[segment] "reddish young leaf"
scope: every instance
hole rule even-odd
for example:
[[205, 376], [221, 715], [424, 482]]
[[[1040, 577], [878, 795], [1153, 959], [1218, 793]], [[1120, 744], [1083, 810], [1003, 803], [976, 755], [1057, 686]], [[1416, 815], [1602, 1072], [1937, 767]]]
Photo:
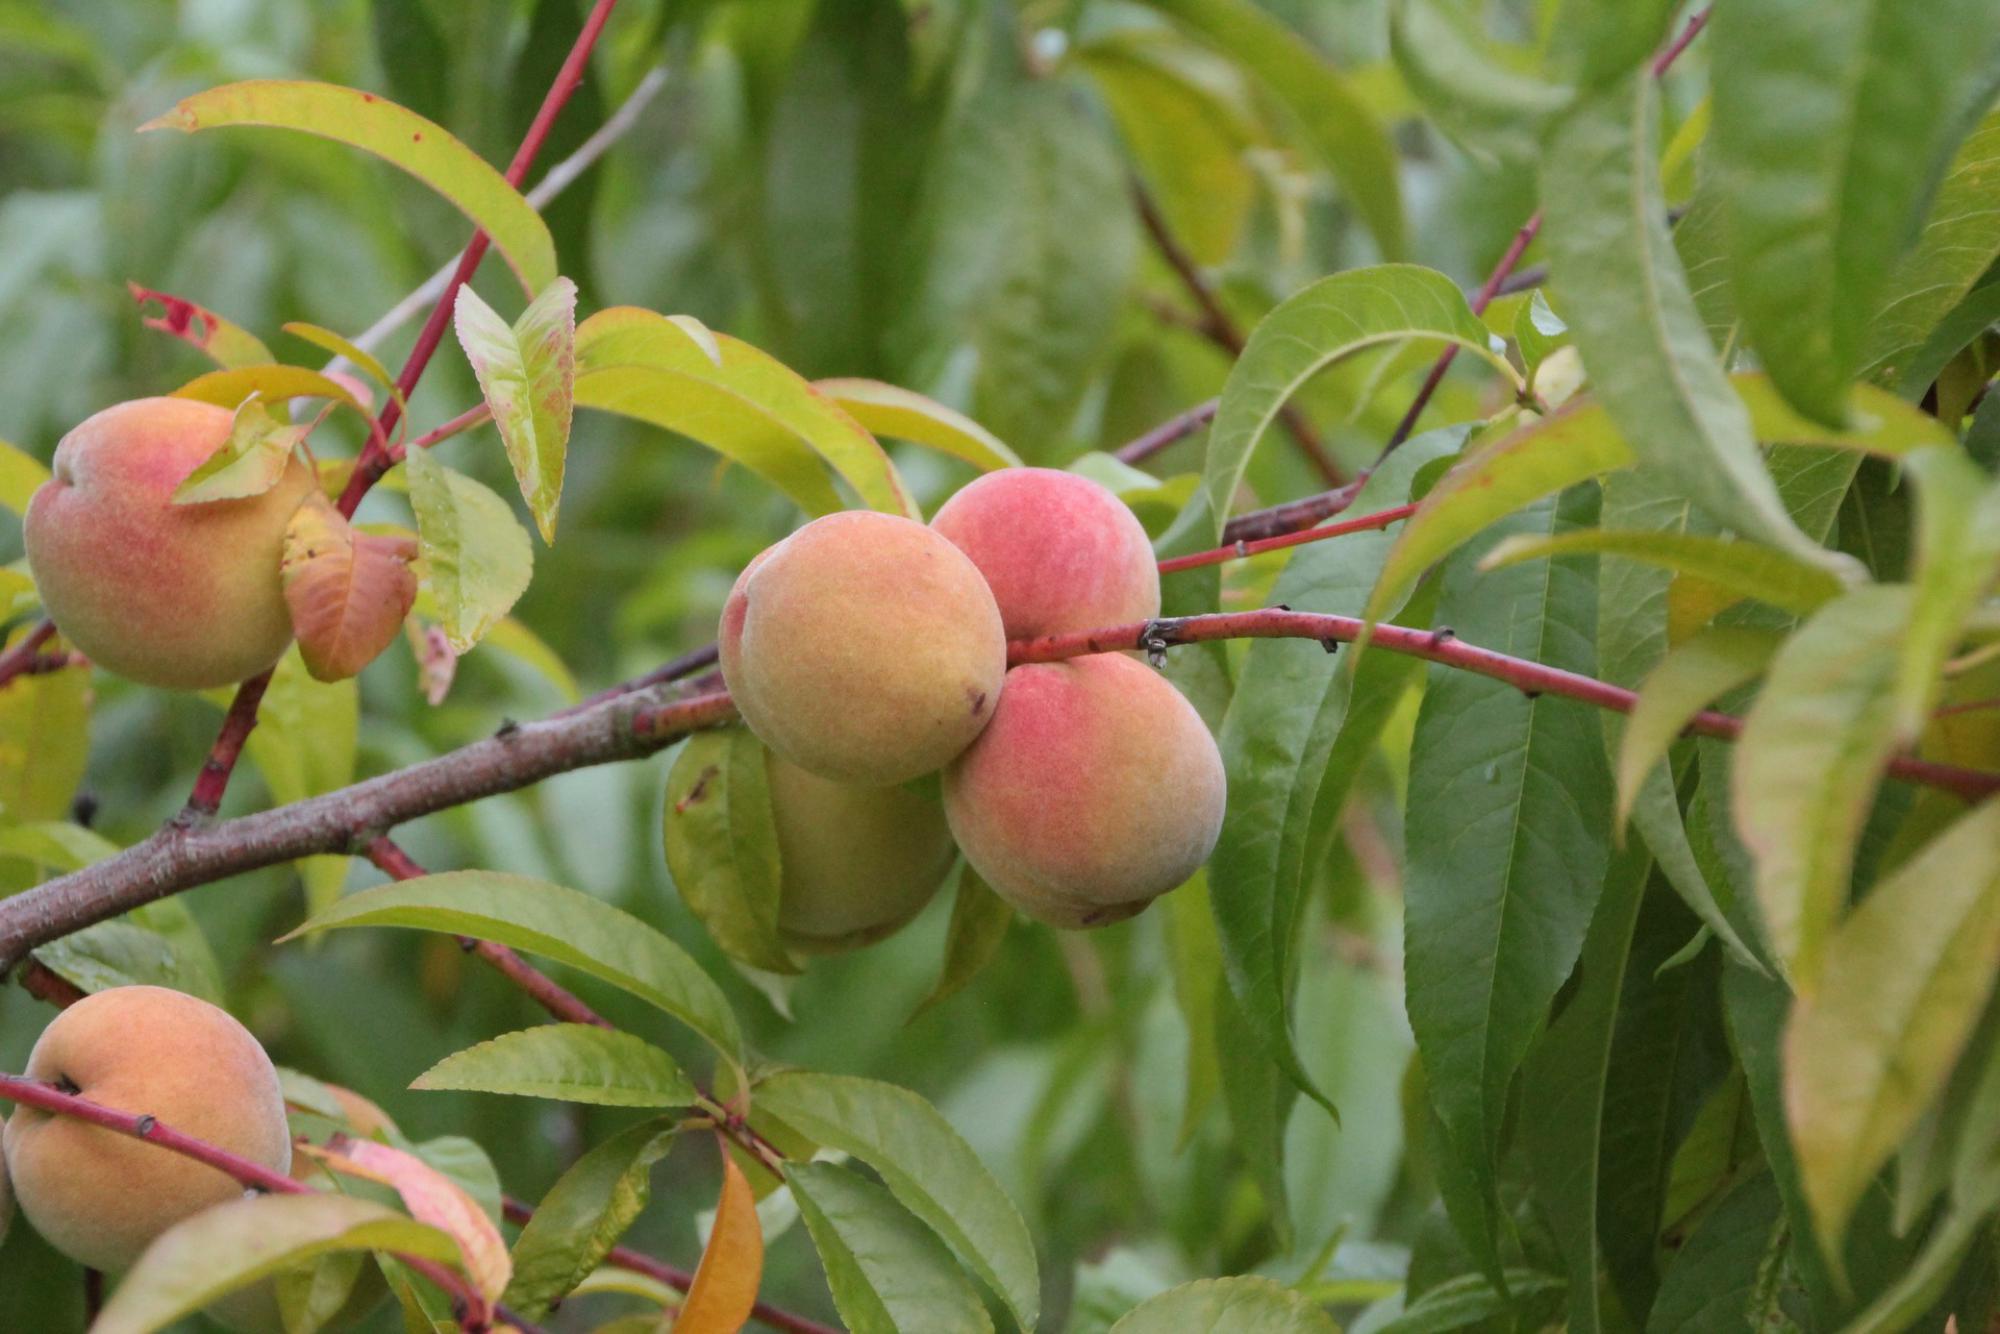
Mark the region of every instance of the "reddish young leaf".
[[748, 1321], [756, 1301], [763, 1260], [763, 1241], [752, 1188], [740, 1169], [725, 1151], [722, 1155], [723, 1183], [710, 1239], [673, 1329], [676, 1334], [733, 1334]]
[[287, 527], [280, 569], [285, 595], [302, 656], [313, 678], [328, 682], [354, 676], [394, 639], [416, 596], [416, 578], [409, 566], [417, 551], [413, 540], [358, 533], [324, 496], [314, 493], [300, 506]]
[[301, 1143], [298, 1147], [333, 1171], [386, 1184], [394, 1188], [413, 1217], [450, 1235], [458, 1246], [466, 1274], [487, 1301], [497, 1300], [512, 1276], [507, 1247], [498, 1228], [468, 1192], [429, 1164], [402, 1150], [375, 1141], [337, 1135], [324, 1147]]
[[[145, 327], [162, 332], [196, 347], [225, 369], [273, 363], [275, 359], [268, 349], [255, 335], [196, 303], [168, 293], [127, 282], [128, 291], [141, 310], [141, 319]], [[157, 302], [164, 312], [159, 317], [145, 314], [145, 307]]]

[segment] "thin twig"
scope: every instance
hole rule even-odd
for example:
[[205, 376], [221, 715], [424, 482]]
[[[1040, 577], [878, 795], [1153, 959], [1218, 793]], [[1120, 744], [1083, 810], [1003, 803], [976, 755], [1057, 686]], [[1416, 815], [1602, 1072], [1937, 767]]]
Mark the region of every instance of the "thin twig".
[[1283, 549], [1358, 532], [1378, 530], [1410, 516], [1419, 507], [1414, 502], [1326, 526], [1254, 541], [1238, 541], [1210, 550], [1168, 559], [1158, 563], [1159, 573], [1165, 574], [1249, 557], [1273, 550]]
[[1136, 465], [1200, 430], [1212, 421], [1219, 406], [1219, 399], [1212, 398], [1179, 414], [1115, 450], [1113, 456], [1126, 463]]

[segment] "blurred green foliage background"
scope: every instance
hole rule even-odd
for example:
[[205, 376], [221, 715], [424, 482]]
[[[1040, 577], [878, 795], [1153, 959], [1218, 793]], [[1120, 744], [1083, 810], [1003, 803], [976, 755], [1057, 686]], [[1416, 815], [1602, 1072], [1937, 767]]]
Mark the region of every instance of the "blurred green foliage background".
[[[926, 391], [972, 413], [1031, 461], [1057, 463], [1121, 442], [1218, 390], [1230, 359], [1197, 329], [1194, 305], [1139, 226], [1128, 183], [1141, 179], [1243, 326], [1311, 278], [1384, 255], [1291, 113], [1255, 74], [1145, 5], [1084, 0], [625, 0], [541, 164], [563, 159], [657, 67], [667, 76], [626, 137], [548, 210], [564, 272], [581, 284], [583, 311], [624, 303], [689, 314], [765, 348], [807, 376], [869, 375]], [[577, 885], [661, 925], [729, 984], [754, 1043], [773, 1058], [900, 1081], [935, 1099], [1007, 1184], [1042, 1246], [1054, 1327], [1099, 1329], [1139, 1297], [1186, 1276], [1268, 1267], [1290, 1280], [1311, 1263], [1358, 1299], [1396, 1287], [1413, 1238], [1440, 1225], [1396, 1095], [1409, 1065], [1391, 859], [1341, 856], [1328, 872], [1297, 1024], [1308, 1065], [1343, 1107], [1344, 1129], [1310, 1108], [1293, 1117], [1286, 1178], [1300, 1235], [1281, 1249], [1214, 1101], [1185, 1128], [1186, 1036], [1169, 988], [1164, 911], [1085, 937], [1016, 925], [999, 959], [967, 991], [911, 1019], [936, 977], [949, 896], [889, 943], [818, 964], [776, 1005], [721, 958], [676, 899], [657, 848], [665, 759], [580, 772], [405, 829], [405, 846], [427, 866], [504, 868]], [[496, 163], [508, 158], [586, 9], [578, 0], [16, 0], [0, 4], [0, 435], [45, 459], [68, 426], [117, 399], [169, 391], [207, 367], [193, 349], [141, 327], [126, 281], [199, 300], [307, 365], [324, 359], [277, 328], [294, 318], [357, 334], [463, 245], [465, 222], [415, 182], [341, 147], [280, 133], [134, 134], [181, 95], [237, 78], [304, 77], [370, 88], [436, 119]], [[444, 939], [381, 931], [274, 949], [304, 909], [289, 868], [238, 878], [185, 896], [219, 956], [230, 1000], [281, 1062], [377, 1098], [417, 1137], [468, 1134], [488, 1151], [510, 1193], [534, 1200], [574, 1155], [628, 1118], [551, 1104], [405, 1090], [410, 1079], [447, 1053], [542, 1016]], [[562, 533], [516, 612], [591, 690], [706, 642], [734, 571], [796, 519], [781, 497], [688, 442], [605, 415], [581, 415], [571, 447]], [[1472, 280], [1532, 207], [1532, 181], [1480, 167], [1422, 126], [1388, 61], [1381, 0], [1269, 0], [1392, 136], [1410, 256]], [[122, 844], [142, 837], [178, 808], [221, 715], [217, 706], [97, 676], [84, 789], [98, 830]], [[396, 768], [562, 705], [561, 682], [487, 646], [469, 655], [442, 705], [423, 701], [409, 650], [396, 646], [364, 675], [360, 771]], [[1362, 357], [1319, 381], [1303, 401], [1348, 469], [1374, 456], [1423, 365]], [[632, 1243], [691, 1267], [717, 1178], [708, 1146], [687, 1144], [663, 1163]], [[25, 1227], [0, 1252], [0, 1308], [19, 1329], [79, 1328], [80, 1288]], [[766, 1295], [824, 1319], [832, 1312], [802, 1227], [773, 1243]], [[473, 376], [449, 339], [413, 403], [417, 431], [476, 402]], [[1276, 436], [1250, 473], [1258, 498], [1279, 501], [1326, 484]], [[17, 1070], [49, 1011], [15, 989], [0, 997], [0, 1066]], [[442, 446], [450, 463], [512, 491], [490, 427]], [[929, 454], [898, 457], [928, 507], [966, 475]], [[592, 991], [613, 1019], [695, 1057], [656, 1016]], [[1494, 23], [1531, 43], [1551, 6], [1499, 6]], [[1395, 840], [1394, 774], [1375, 774], [1374, 833]], [[510, 317], [520, 302], [489, 263], [479, 289]], [[251, 769], [231, 790], [229, 812], [270, 802]], [[378, 493], [363, 517], [407, 523], [400, 497]], [[337, 418], [313, 442], [323, 456], [355, 443]], [[1194, 466], [1196, 441], [1150, 464], [1164, 476]], [[593, 1297], [562, 1320], [616, 1309]], [[414, 325], [381, 349], [395, 365]]]

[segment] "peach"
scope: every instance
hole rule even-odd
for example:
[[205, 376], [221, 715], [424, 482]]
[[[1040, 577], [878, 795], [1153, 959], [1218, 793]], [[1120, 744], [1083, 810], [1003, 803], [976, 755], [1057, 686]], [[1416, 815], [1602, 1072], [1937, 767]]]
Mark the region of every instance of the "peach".
[[781, 862], [781, 893], [778, 924], [787, 944], [804, 952], [829, 952], [872, 943], [900, 929], [931, 900], [956, 855], [942, 809], [936, 801], [900, 787], [861, 787], [826, 780], [773, 755], [767, 769]]
[[1226, 781], [1218, 746], [1190, 702], [1141, 660], [1121, 654], [1098, 654], [1064, 662], [1021, 665], [1010, 672], [992, 723], [944, 777], [944, 800], [949, 826], [967, 860], [1000, 895], [1028, 915], [1058, 927], [1093, 927], [1128, 918], [1191, 876], [1212, 852], [1223, 818]]
[[271, 667], [293, 636], [278, 570], [286, 523], [315, 483], [310, 469], [295, 457], [276, 486], [258, 496], [185, 505], [172, 504], [174, 490], [229, 437], [234, 414], [227, 409], [188, 400], [149, 397], [102, 410], [73, 429], [56, 447], [52, 477], [32, 497], [23, 524], [28, 561], [46, 609], [65, 637], [95, 663], [139, 683], [195, 690], [233, 684]]
[[[179, 1130], [281, 1173], [290, 1169], [291, 1143], [276, 1069], [254, 1037], [228, 1013], [198, 998], [156, 986], [127, 986], [102, 991], [73, 1004], [46, 1027], [31, 1052], [25, 1073], [120, 1111], [150, 1115]], [[21, 1212], [48, 1242], [85, 1266], [116, 1273], [127, 1268], [160, 1233], [198, 1211], [242, 1196], [244, 1188], [222, 1171], [169, 1150], [59, 1114], [21, 1104], [6, 1123], [3, 1147]]]
[[1130, 509], [1103, 485], [1076, 474], [1044, 468], [1012, 468], [984, 474], [951, 497], [935, 514], [931, 526], [970, 556], [991, 587], [1010, 640], [1150, 620], [1159, 615], [1161, 594], [1155, 558], [1146, 532]]
[[718, 639], [723, 677], [746, 724], [772, 752], [823, 778], [873, 786], [888, 786], [939, 769], [965, 749], [991, 718], [1005, 671], [1006, 641], [991, 591], [968, 557], [938, 534], [908, 518], [853, 510], [818, 518], [763, 553], [743, 570], [725, 605]]

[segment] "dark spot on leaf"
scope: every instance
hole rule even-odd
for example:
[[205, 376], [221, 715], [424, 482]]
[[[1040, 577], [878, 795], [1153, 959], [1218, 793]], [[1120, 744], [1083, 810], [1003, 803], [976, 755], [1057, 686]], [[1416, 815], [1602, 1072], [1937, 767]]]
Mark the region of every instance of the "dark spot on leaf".
[[719, 774], [718, 766], [710, 765], [701, 772], [687, 794], [674, 804], [673, 810], [675, 814], [684, 813], [686, 809], [704, 799], [708, 785], [712, 779]]

